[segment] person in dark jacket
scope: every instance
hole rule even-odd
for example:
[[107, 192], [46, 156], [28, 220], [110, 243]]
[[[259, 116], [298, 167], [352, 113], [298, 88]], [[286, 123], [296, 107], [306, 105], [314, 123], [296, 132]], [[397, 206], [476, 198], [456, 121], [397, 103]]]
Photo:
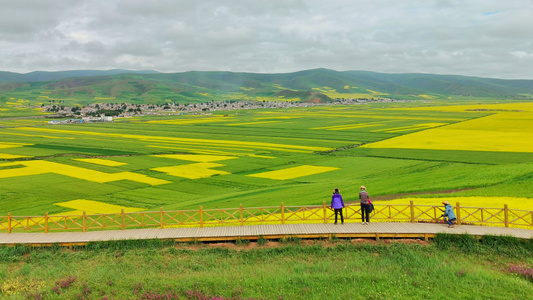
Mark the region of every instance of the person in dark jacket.
[[[369, 216], [371, 211], [369, 194], [368, 193], [365, 186], [361, 186], [360, 188], [359, 197], [361, 205], [361, 209], [362, 223], [364, 225], [368, 225], [369, 223]], [[365, 221], [365, 215], [366, 217], [366, 224]]]
[[444, 222], [445, 220], [448, 224], [448, 227], [453, 228], [454, 226], [453, 222], [456, 221], [456, 217], [454, 213], [453, 209], [451, 205], [448, 201], [445, 201], [441, 203], [444, 204], [445, 208], [444, 215], [443, 213]]
[[338, 214], [340, 214], [341, 224], [345, 223], [344, 222], [343, 217], [343, 213], [342, 211], [345, 206], [343, 202], [343, 200], [342, 196], [341, 196], [338, 188], [335, 188], [332, 197], [331, 208], [334, 209], [335, 215], [335, 223], [333, 224], [337, 224]]

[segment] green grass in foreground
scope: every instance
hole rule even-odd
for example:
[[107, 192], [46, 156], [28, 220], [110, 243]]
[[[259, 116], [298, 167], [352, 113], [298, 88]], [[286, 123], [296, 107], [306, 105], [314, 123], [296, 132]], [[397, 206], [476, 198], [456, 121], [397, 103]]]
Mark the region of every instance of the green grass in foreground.
[[[473, 299], [526, 299], [533, 294], [533, 243], [529, 240], [521, 240], [509, 237], [486, 237], [480, 242], [470, 236], [440, 235], [429, 245], [395, 243], [391, 244], [343, 240], [330, 242], [315, 241], [304, 243], [300, 241], [282, 242], [275, 247], [261, 239], [255, 246], [245, 244], [226, 247], [179, 244], [160, 241], [121, 241], [106, 243], [96, 243], [71, 251], [57, 247], [48, 248], [8, 247], [0, 248], [0, 284], [4, 291], [0, 295], [4, 299], [151, 299], [209, 299]], [[6, 289], [6, 283], [12, 284], [12, 289]], [[24, 287], [29, 291], [24, 295]]]

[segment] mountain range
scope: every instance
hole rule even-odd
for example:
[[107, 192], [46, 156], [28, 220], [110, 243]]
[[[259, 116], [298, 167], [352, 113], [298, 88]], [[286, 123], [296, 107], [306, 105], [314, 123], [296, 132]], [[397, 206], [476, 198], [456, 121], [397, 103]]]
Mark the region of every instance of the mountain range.
[[168, 101], [193, 103], [215, 100], [281, 100], [323, 102], [332, 101], [336, 98], [384, 98], [407, 99], [461, 99], [465, 98], [512, 99], [531, 99], [533, 95], [533, 80], [510, 80], [452, 75], [418, 74], [392, 74], [363, 71], [338, 71], [326, 69], [315, 69], [291, 73], [273, 74], [213, 71], [194, 71], [178, 73], [161, 73], [154, 71], [133, 71], [116, 69], [103, 71], [95, 70], [83, 70], [52, 72], [35, 72], [24, 74], [8, 72], [0, 72], [0, 100], [24, 98], [30, 101], [45, 100], [61, 100], [81, 105], [98, 102], [163, 103]]

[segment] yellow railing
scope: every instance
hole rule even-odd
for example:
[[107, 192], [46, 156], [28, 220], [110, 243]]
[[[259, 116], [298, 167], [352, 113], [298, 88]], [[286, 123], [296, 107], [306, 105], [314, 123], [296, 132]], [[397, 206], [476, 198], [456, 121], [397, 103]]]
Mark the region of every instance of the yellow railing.
[[[85, 213], [78, 215], [55, 215], [51, 216], [47, 213], [43, 216], [13, 216], [9, 213], [5, 216], [0, 216], [0, 232], [32, 232], [69, 231], [122, 230], [133, 228], [165, 228], [178, 227], [239, 225], [305, 223], [330, 223], [334, 215], [333, 211], [324, 203], [318, 206], [286, 206], [282, 203], [276, 207], [244, 208], [241, 204], [239, 208], [221, 209], [205, 209], [201, 207], [197, 210], [165, 211], [162, 208], [158, 211], [124, 213], [124, 210], [115, 214], [97, 214], [89, 215]], [[467, 224], [514, 227], [533, 229], [533, 211], [509, 209], [505, 204], [503, 208], [462, 207], [457, 202], [454, 210], [456, 214], [458, 225]], [[371, 216], [372, 221], [385, 222], [424, 222], [429, 223], [442, 222], [442, 206], [416, 205], [411, 200], [409, 204], [401, 205], [374, 204], [375, 208]], [[360, 205], [356, 204], [345, 207], [343, 213], [346, 222], [361, 221]]]

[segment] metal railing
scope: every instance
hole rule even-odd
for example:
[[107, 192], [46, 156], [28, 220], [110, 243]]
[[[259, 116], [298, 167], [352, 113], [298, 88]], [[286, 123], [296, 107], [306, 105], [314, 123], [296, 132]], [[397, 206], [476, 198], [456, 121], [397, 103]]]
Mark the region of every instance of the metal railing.
[[[43, 216], [13, 216], [9, 213], [5, 216], [0, 216], [0, 232], [30, 232], [73, 231], [122, 230], [136, 228], [202, 227], [207, 226], [273, 224], [304, 223], [326, 223], [332, 219], [334, 212], [324, 203], [318, 206], [286, 206], [282, 203], [275, 207], [266, 207], [246, 208], [241, 205], [237, 208], [221, 209], [205, 209], [201, 207], [197, 210], [164, 211], [161, 207], [160, 211], [136, 212], [121, 212], [113, 214], [88, 214], [84, 212], [80, 215], [51, 215], [47, 213]], [[509, 209], [507, 205], [500, 208], [463, 207], [457, 202], [454, 208], [457, 218], [457, 225], [466, 224], [514, 227], [533, 229], [533, 211]], [[421, 222], [430, 223], [441, 222], [442, 206], [422, 205], [415, 205], [411, 200], [409, 204], [374, 204], [375, 209], [371, 216], [373, 221], [390, 222]], [[343, 213], [345, 221], [352, 222], [361, 220], [360, 204], [345, 206]]]

